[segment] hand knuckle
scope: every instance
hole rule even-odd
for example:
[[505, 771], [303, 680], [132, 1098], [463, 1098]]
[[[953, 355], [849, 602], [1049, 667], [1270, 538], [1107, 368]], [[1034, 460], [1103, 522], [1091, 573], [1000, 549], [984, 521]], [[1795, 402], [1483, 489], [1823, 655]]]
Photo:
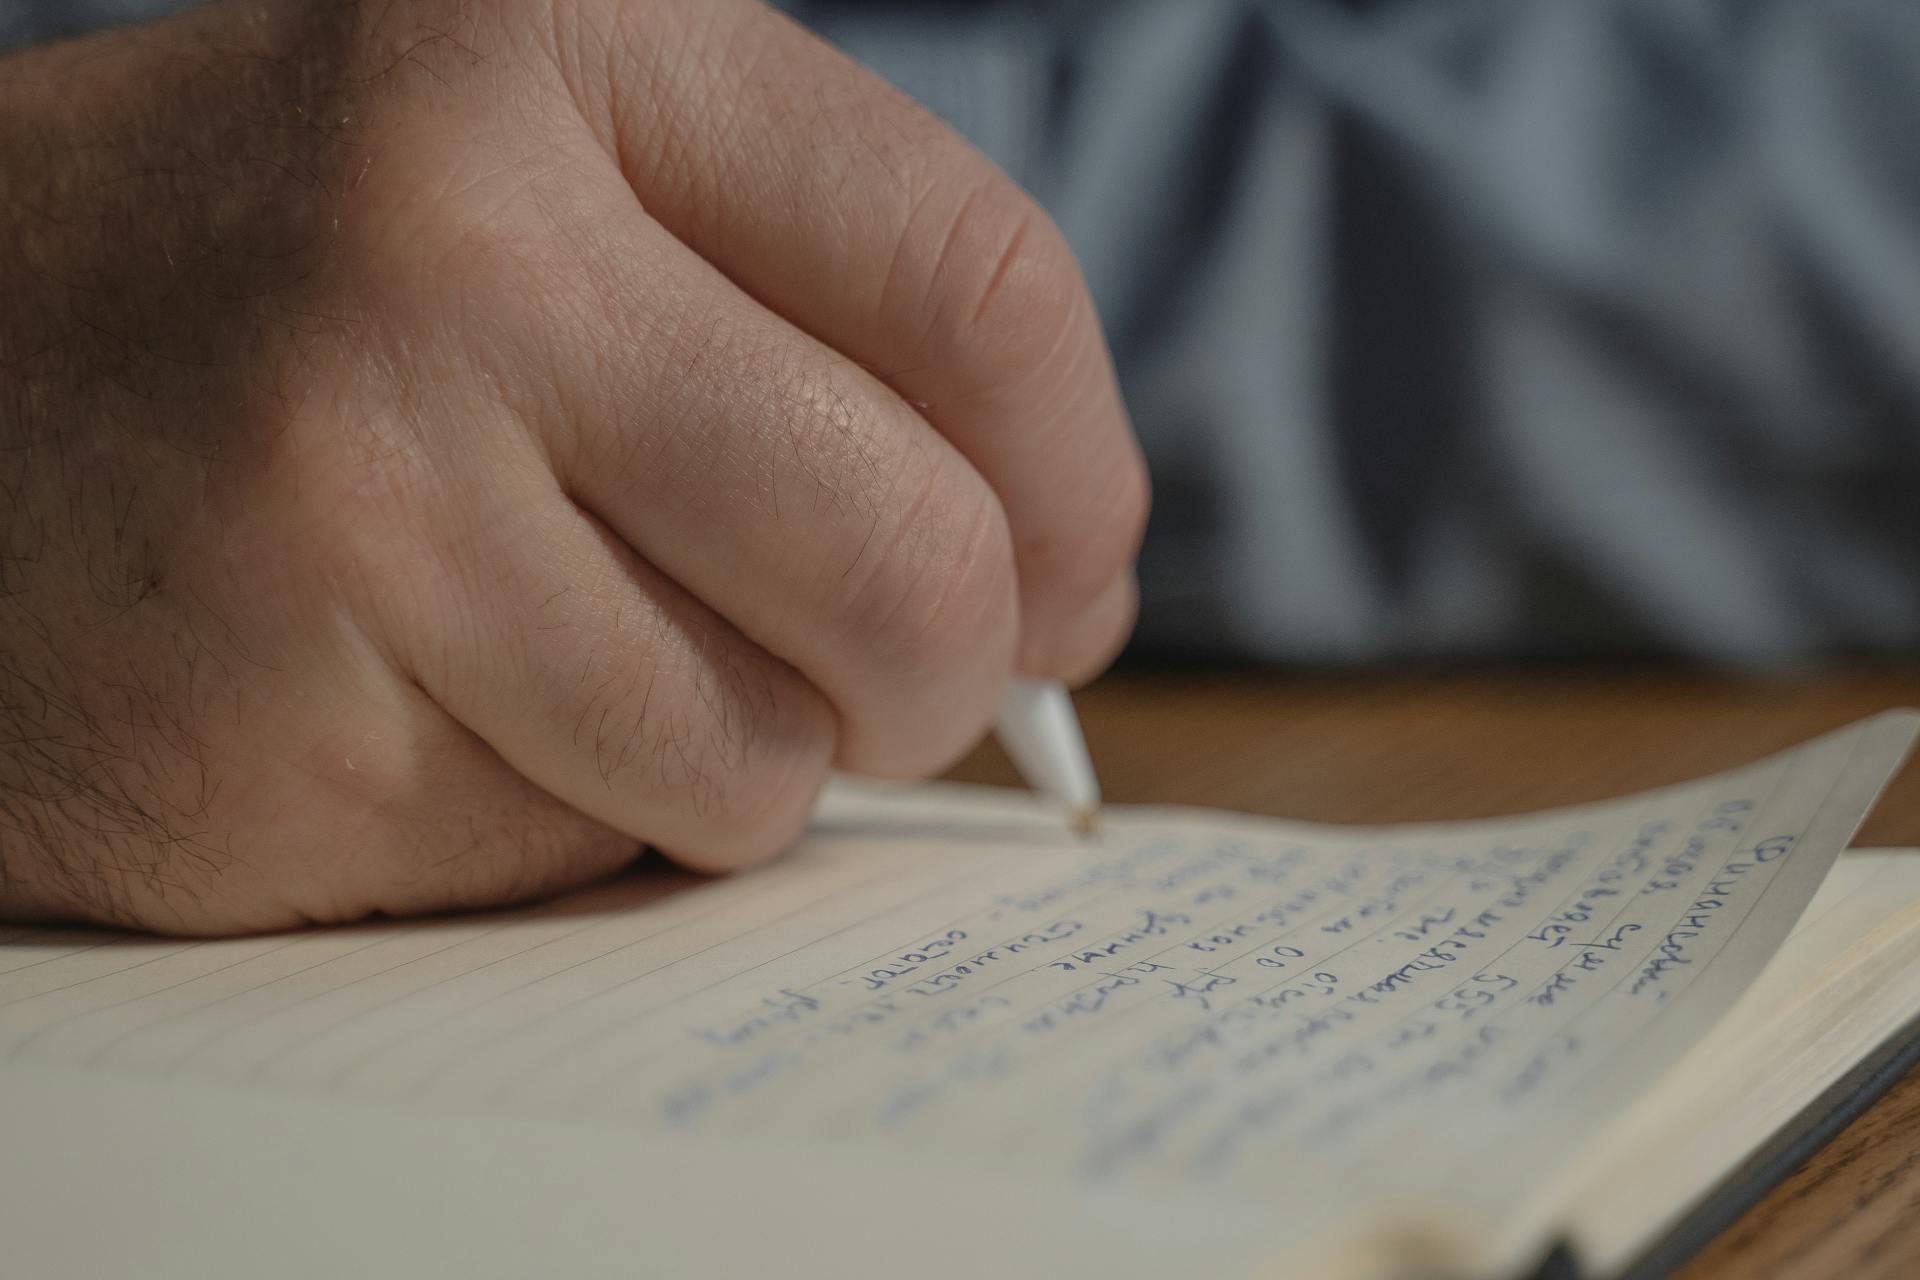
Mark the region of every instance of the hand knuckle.
[[1077, 327], [1092, 323], [1077, 262], [1047, 215], [1011, 182], [996, 174], [980, 183], [963, 199], [934, 280], [951, 301], [934, 312], [947, 318], [947, 339], [982, 354], [997, 370], [1015, 375], [1050, 361]]
[[[804, 781], [806, 763], [831, 751], [832, 713], [817, 693], [776, 659], [742, 646], [709, 664], [700, 683], [706, 687], [700, 699], [707, 718], [710, 753], [724, 776], [751, 780]], [[752, 797], [782, 789], [777, 786], [751, 786], [729, 791], [728, 802], [736, 807], [744, 802], [747, 816], [762, 808]]]
[[736, 662], [717, 664], [702, 678], [708, 690], [701, 696], [703, 725], [698, 731], [684, 722], [668, 730], [658, 757], [665, 782], [692, 787], [693, 810], [713, 836], [706, 848], [689, 852], [690, 859], [732, 866], [769, 857], [787, 847], [805, 826], [813, 800], [828, 776], [835, 737], [833, 712], [822, 697], [792, 674], [770, 666]]
[[578, 166], [565, 149], [533, 143], [472, 142], [452, 145], [416, 126], [394, 127], [345, 201], [338, 225], [339, 260], [354, 290], [381, 311], [407, 316], [426, 308], [464, 307], [464, 318], [485, 316], [505, 297], [535, 297], [565, 275], [569, 244], [556, 230], [564, 225], [563, 194], [578, 188]]
[[1010, 662], [1015, 627], [1014, 572], [1011, 537], [1001, 508], [982, 487], [977, 494], [931, 493], [898, 515], [894, 539], [857, 600], [853, 626], [882, 668], [914, 680], [961, 679], [983, 666]]

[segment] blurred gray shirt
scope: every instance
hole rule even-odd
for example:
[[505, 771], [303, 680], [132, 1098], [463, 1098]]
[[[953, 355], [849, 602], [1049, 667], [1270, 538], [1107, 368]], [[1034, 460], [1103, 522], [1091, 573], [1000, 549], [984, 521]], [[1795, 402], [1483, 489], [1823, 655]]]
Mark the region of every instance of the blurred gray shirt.
[[[1338, 664], [1419, 658], [1684, 655], [1753, 666], [1839, 653], [1920, 652], [1920, 146], [1920, 9], [1899, 0], [790, 0], [784, 7], [943, 115], [1033, 192], [1064, 228], [1097, 298], [1157, 484], [1136, 653]], [[162, 0], [0, 0], [0, 47], [179, 6]]]

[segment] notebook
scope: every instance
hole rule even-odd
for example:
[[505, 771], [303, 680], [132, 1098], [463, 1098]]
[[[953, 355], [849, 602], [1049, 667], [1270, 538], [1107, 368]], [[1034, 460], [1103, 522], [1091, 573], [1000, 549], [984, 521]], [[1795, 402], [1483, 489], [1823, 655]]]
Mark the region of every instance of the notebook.
[[198, 943], [71, 930], [0, 929], [0, 1263], [9, 1275], [710, 1275], [1526, 1277], [1550, 1255], [1596, 1277], [1644, 1266], [1872, 1094], [1920, 1016], [1920, 854], [1841, 851], [1912, 743], [1920, 715], [1897, 711], [1713, 778], [1615, 800], [1492, 821], [1357, 830], [1179, 809], [1114, 809], [1089, 840], [1021, 794], [960, 786], [835, 785], [798, 848], [766, 870], [710, 881], [657, 866], [529, 910]]

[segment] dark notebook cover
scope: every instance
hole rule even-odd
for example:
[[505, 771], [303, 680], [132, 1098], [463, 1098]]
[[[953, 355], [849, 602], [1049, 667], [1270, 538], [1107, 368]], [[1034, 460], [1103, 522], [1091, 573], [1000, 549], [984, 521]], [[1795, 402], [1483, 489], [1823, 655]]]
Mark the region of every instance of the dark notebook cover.
[[[1646, 1251], [1617, 1280], [1656, 1280], [1669, 1275], [1714, 1239], [1862, 1113], [1920, 1063], [1920, 1015], [1861, 1060], [1708, 1192], [1682, 1221]], [[1531, 1275], [1530, 1280], [1615, 1280], [1583, 1270], [1576, 1256], [1566, 1247], [1555, 1247]]]

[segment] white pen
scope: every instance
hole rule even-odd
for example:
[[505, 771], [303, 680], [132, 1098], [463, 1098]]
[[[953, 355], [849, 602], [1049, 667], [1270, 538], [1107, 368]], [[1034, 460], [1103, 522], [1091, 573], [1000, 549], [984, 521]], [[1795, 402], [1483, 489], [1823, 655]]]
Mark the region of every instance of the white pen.
[[1023, 778], [1037, 793], [1066, 807], [1075, 829], [1086, 835], [1093, 832], [1100, 801], [1098, 785], [1068, 690], [1060, 681], [1014, 678], [1002, 702], [996, 730], [1000, 743]]

